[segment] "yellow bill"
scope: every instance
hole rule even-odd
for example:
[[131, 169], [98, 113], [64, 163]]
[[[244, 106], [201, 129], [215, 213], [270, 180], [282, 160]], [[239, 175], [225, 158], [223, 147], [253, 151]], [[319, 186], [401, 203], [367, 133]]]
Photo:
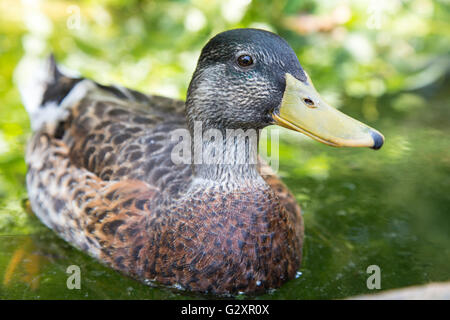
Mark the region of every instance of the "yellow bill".
[[308, 75], [306, 82], [300, 81], [288, 73], [286, 75], [286, 87], [279, 112], [273, 114], [273, 118], [278, 125], [303, 133], [316, 140], [329, 145], [337, 147], [369, 147], [373, 149], [380, 149], [384, 142], [384, 138], [382, 134], [376, 130], [346, 115], [329, 105], [323, 100], [315, 89]]

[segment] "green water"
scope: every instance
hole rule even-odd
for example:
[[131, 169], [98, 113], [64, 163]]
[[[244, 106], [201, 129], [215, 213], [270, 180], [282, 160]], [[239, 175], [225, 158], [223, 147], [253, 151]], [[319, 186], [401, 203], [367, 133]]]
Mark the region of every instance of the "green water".
[[[401, 114], [380, 115], [380, 121], [373, 123], [386, 136], [386, 144], [381, 150], [357, 149], [336, 149], [307, 140], [283, 130], [281, 134], [280, 173], [302, 206], [306, 226], [304, 256], [301, 276], [285, 284], [282, 288], [256, 298], [275, 299], [340, 298], [377, 291], [367, 289], [366, 282], [368, 276], [366, 270], [369, 265], [378, 265], [381, 270], [381, 290], [450, 279], [450, 211], [450, 122], [447, 93], [443, 90], [432, 95], [428, 104], [407, 115]], [[33, 299], [164, 299], [207, 298], [160, 288], [150, 288], [109, 269], [61, 240], [30, 214], [21, 213], [22, 220], [6, 222], [2, 220], [0, 240], [0, 298]], [[80, 290], [68, 290], [66, 268], [70, 265], [80, 265], [82, 278]], [[12, 274], [7, 275], [13, 259], [20, 261]], [[22, 232], [15, 236], [13, 231], [15, 224], [20, 224]], [[345, 111], [357, 115], [350, 106]]]

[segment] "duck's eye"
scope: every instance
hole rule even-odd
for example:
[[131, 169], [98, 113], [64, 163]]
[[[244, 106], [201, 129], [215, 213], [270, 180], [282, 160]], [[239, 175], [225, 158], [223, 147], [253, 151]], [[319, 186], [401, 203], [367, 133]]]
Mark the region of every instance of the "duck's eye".
[[238, 57], [237, 61], [239, 65], [239, 66], [244, 67], [248, 67], [254, 64], [253, 59], [250, 55], [242, 55]]
[[310, 106], [314, 106], [314, 104], [313, 100], [312, 100], [308, 98], [304, 98], [303, 100], [306, 104]]

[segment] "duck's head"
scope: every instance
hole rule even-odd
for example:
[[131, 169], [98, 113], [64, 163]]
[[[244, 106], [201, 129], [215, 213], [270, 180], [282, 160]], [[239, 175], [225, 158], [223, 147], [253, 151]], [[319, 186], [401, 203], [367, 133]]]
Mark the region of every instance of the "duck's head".
[[334, 146], [368, 147], [379, 150], [385, 139], [378, 131], [363, 124], [334, 109], [323, 100], [315, 89], [309, 77], [300, 64], [294, 51], [284, 39], [270, 32], [254, 29], [235, 29], [218, 34], [208, 42], [203, 49], [189, 87], [187, 98], [187, 116], [191, 129], [194, 121], [201, 121], [203, 128], [228, 129], [259, 129], [275, 124], [303, 133], [323, 143]]

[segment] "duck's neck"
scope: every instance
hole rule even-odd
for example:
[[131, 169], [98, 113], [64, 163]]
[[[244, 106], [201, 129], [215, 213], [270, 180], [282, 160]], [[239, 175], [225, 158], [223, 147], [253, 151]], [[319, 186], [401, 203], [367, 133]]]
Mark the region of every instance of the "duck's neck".
[[191, 129], [191, 157], [193, 173], [196, 179], [208, 184], [227, 186], [230, 188], [236, 188], [264, 183], [264, 181], [258, 172], [257, 165], [259, 134], [257, 130], [247, 129], [248, 130], [236, 129], [214, 128], [207, 126], [200, 122], [195, 122]]

